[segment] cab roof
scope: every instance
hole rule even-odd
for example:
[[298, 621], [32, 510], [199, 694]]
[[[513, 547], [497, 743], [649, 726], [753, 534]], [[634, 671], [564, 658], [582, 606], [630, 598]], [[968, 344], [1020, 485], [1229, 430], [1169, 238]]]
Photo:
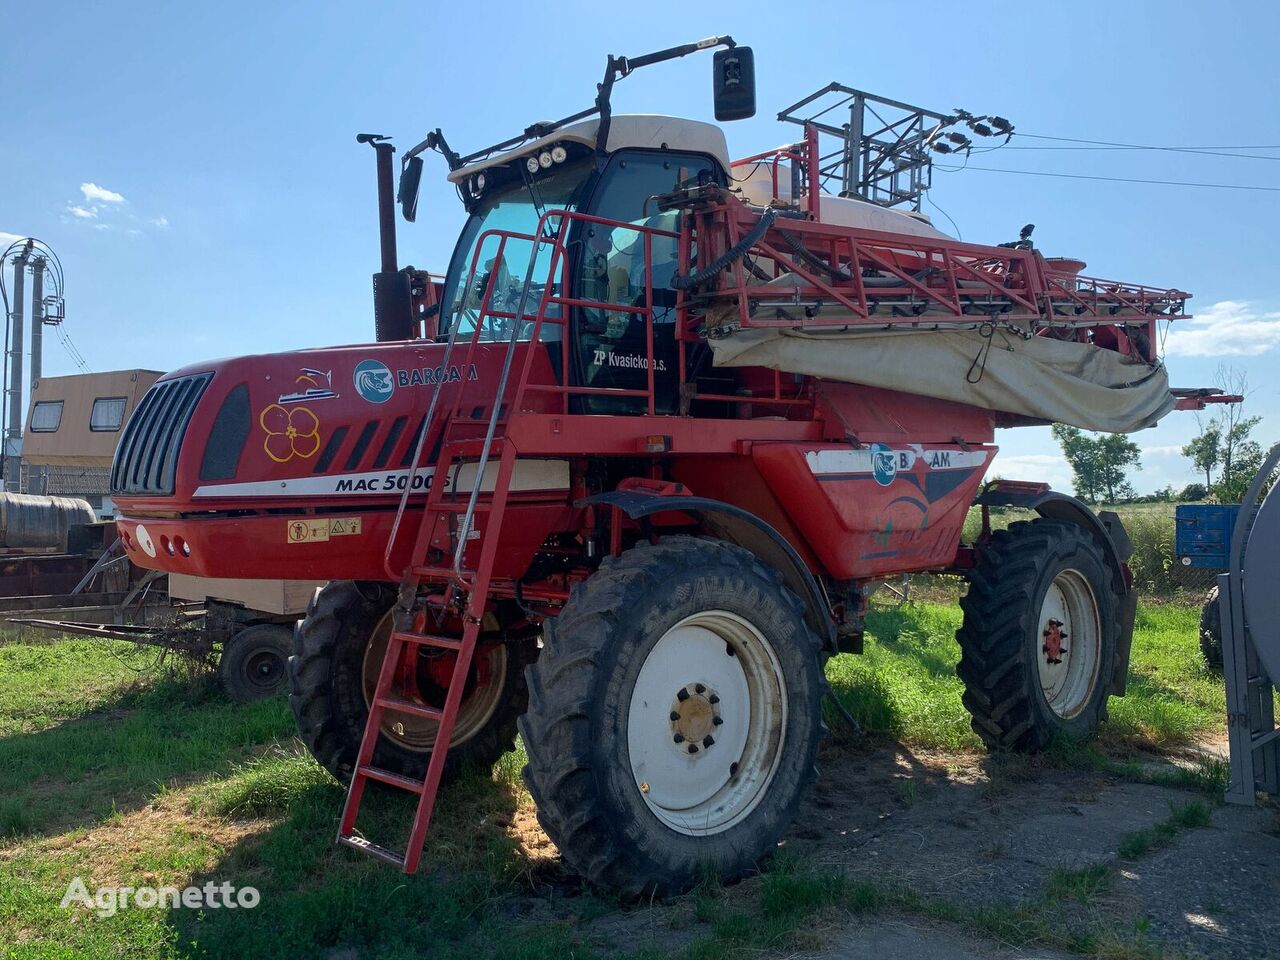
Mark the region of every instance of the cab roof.
[[[606, 148], [609, 153], [626, 148], [666, 149], [707, 154], [717, 160], [726, 172], [731, 166], [723, 130], [713, 124], [694, 120], [657, 115], [616, 115], [611, 120]], [[538, 152], [559, 142], [570, 141], [595, 147], [599, 118], [595, 117], [560, 128], [545, 136], [525, 143], [517, 147], [455, 170], [448, 175], [448, 180], [456, 184], [483, 170], [504, 164], [515, 158]]]

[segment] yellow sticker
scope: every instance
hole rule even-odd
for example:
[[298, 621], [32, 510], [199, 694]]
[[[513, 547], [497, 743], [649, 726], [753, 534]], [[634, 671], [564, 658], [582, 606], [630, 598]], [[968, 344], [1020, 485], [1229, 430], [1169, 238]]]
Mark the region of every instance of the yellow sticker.
[[302, 520], [289, 521], [287, 527], [287, 542], [292, 543], [327, 542], [331, 537], [361, 535], [362, 517], [347, 517], [345, 518], [317, 518]]

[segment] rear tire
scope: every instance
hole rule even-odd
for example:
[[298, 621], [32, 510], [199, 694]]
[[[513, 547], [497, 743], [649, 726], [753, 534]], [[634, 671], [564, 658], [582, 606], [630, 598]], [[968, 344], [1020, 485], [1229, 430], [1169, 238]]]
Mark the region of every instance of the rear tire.
[[281, 694], [288, 688], [288, 662], [291, 650], [292, 629], [286, 624], [265, 623], [248, 627], [236, 633], [223, 644], [217, 671], [222, 686], [229, 698], [238, 703], [247, 703]]
[[1077, 524], [1046, 519], [1013, 523], [1007, 530], [997, 531], [979, 551], [966, 596], [960, 601], [965, 618], [957, 636], [963, 654], [957, 672], [966, 685], [963, 701], [972, 718], [972, 727], [988, 748], [1033, 752], [1045, 748], [1058, 734], [1078, 739], [1090, 734], [1104, 717], [1120, 631], [1120, 599], [1102, 544]]
[[[368, 703], [382, 658], [377, 644], [385, 644], [396, 593], [389, 584], [334, 581], [317, 591], [295, 632], [293, 656], [288, 660], [292, 689], [289, 699], [301, 738], [317, 761], [342, 783], [349, 781], [368, 715]], [[486, 770], [515, 745], [515, 720], [526, 704], [521, 651], [516, 645], [499, 645], [488, 655], [488, 685], [478, 683], [482, 657], [478, 648], [444, 768], [446, 781], [470, 764]], [[418, 779], [424, 778], [431, 751], [435, 722], [387, 711], [372, 762], [375, 766]]]
[[738, 546], [676, 535], [656, 545], [645, 543], [603, 563], [597, 573], [574, 590], [559, 617], [544, 624], [544, 646], [538, 660], [528, 668], [529, 710], [518, 722], [529, 760], [523, 774], [537, 805], [538, 819], [569, 865], [595, 885], [613, 889], [625, 897], [679, 892], [695, 883], [704, 869], [730, 881], [751, 870], [775, 848], [814, 776], [817, 745], [824, 730], [819, 706], [826, 685], [820, 667], [820, 642], [806, 622], [801, 601], [783, 585], [781, 575]]
[[1224, 663], [1221, 616], [1218, 587], [1214, 586], [1209, 592], [1202, 608], [1199, 630], [1199, 638], [1201, 650], [1208, 666], [1211, 670], [1222, 672]]

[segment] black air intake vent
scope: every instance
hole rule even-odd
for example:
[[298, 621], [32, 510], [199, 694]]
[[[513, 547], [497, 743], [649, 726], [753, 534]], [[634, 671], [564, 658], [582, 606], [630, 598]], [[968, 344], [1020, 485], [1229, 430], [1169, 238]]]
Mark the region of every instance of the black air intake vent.
[[112, 470], [111, 489], [112, 495], [171, 495], [174, 491], [177, 460], [185, 432], [197, 403], [213, 374], [206, 373], [157, 382], [147, 393], [128, 421], [117, 449]]

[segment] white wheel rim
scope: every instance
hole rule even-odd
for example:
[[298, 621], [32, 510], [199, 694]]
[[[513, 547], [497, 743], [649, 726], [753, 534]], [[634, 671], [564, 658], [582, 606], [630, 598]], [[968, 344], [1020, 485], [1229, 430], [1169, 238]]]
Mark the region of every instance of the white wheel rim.
[[688, 836], [705, 836], [725, 831], [745, 819], [765, 797], [781, 758], [787, 713], [786, 689], [778, 659], [770, 643], [754, 625], [738, 615], [714, 609], [688, 617], [671, 627], [648, 653], [635, 681], [628, 710], [627, 746], [634, 782], [650, 811], [668, 828]]
[[[506, 646], [499, 644], [488, 653], [489, 682], [483, 687], [476, 685], [465, 694], [457, 715], [450, 741], [451, 747], [456, 747], [475, 736], [489, 721], [501, 704], [508, 663]], [[381, 734], [407, 750], [424, 753], [430, 752], [436, 740], [438, 721], [388, 709], [383, 714]], [[366, 707], [370, 708], [393, 623], [393, 611], [388, 611], [376, 627], [364, 654], [362, 685]], [[470, 670], [473, 674], [479, 665], [474, 659]], [[440, 707], [442, 702], [430, 705]]]
[[1065, 569], [1054, 578], [1043, 599], [1035, 642], [1040, 684], [1047, 704], [1057, 716], [1067, 720], [1077, 716], [1088, 704], [1096, 687], [1101, 656], [1101, 632], [1097, 603], [1091, 586], [1085, 575], [1074, 569]]

